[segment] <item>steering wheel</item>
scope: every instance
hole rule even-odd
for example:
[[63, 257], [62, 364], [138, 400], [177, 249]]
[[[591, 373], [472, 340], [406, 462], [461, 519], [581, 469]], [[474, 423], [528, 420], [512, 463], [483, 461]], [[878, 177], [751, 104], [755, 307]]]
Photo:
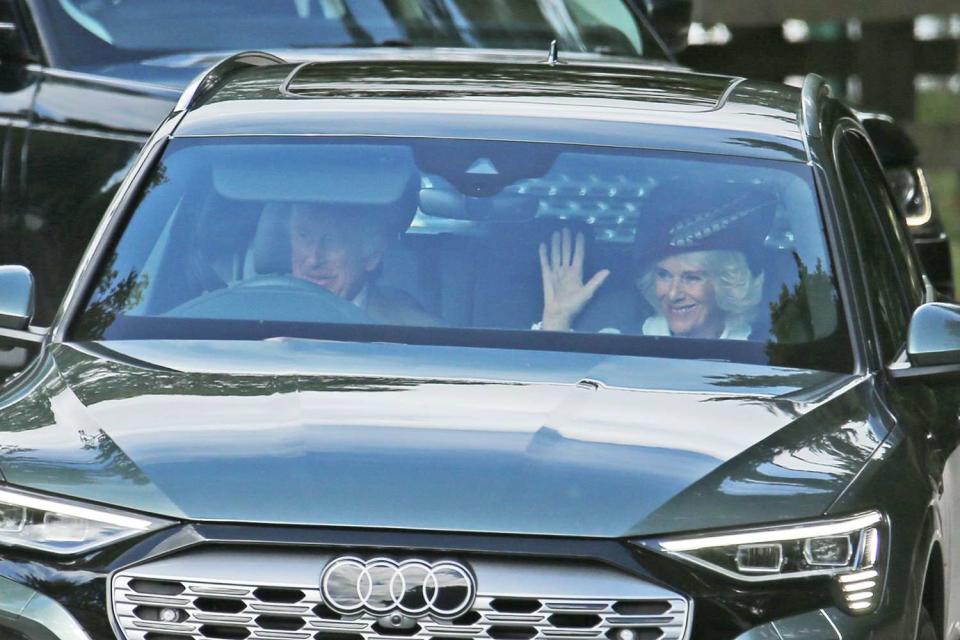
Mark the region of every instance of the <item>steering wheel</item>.
[[163, 314], [168, 317], [184, 317], [209, 319], [360, 324], [369, 324], [374, 321], [359, 307], [312, 282], [289, 275], [270, 274], [253, 277], [208, 293], [179, 305]]

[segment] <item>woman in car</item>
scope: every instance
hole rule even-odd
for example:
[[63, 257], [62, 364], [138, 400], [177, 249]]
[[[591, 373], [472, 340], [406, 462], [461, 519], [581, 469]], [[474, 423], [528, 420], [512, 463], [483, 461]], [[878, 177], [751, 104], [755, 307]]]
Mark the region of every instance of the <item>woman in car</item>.
[[[539, 250], [544, 296], [543, 314], [537, 329], [560, 331], [598, 329], [603, 332], [713, 339], [747, 340], [763, 294], [763, 274], [753, 257], [761, 251], [775, 208], [775, 201], [769, 194], [724, 183], [713, 185], [701, 185], [683, 192], [662, 186], [646, 205], [651, 211], [638, 228], [633, 252], [636, 271], [634, 301], [638, 291], [653, 310], [653, 315], [640, 313], [636, 304], [631, 304], [615, 291], [606, 296], [599, 292], [611, 273], [604, 268], [584, 283], [585, 240], [582, 233], [572, 234], [568, 228], [553, 233], [548, 243], [541, 243]], [[591, 315], [589, 322], [580, 316]]]

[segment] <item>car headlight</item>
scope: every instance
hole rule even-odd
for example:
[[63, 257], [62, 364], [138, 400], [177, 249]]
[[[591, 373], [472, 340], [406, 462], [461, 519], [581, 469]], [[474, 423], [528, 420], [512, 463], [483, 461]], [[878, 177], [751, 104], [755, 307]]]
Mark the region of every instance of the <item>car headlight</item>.
[[170, 523], [157, 519], [123, 513], [115, 510], [83, 505], [74, 501], [50, 498], [0, 487], [0, 547], [20, 547], [62, 555], [73, 555], [169, 525]]
[[903, 167], [886, 171], [888, 181], [909, 226], [918, 227], [927, 224], [933, 216], [932, 203], [925, 174], [919, 167]]
[[868, 613], [876, 606], [881, 592], [884, 554], [889, 541], [889, 527], [880, 512], [870, 512], [848, 517], [700, 535], [666, 538], [654, 541], [637, 541], [640, 545], [701, 566], [739, 581], [750, 582], [766, 582], [826, 576], [832, 579], [838, 604], [850, 613]]

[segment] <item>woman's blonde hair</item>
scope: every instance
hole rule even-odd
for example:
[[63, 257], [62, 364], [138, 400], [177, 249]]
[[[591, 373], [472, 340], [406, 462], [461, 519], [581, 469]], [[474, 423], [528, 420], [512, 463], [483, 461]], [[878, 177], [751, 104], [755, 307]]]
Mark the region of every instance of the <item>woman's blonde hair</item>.
[[[755, 276], [751, 271], [745, 255], [741, 251], [721, 250], [702, 250], [679, 254], [690, 260], [707, 273], [714, 287], [718, 307], [725, 313], [727, 324], [748, 324], [755, 318], [761, 301], [764, 277], [762, 272]], [[638, 281], [638, 286], [642, 294], [655, 310], [660, 308], [660, 302], [656, 294], [656, 271], [659, 260], [647, 266]]]

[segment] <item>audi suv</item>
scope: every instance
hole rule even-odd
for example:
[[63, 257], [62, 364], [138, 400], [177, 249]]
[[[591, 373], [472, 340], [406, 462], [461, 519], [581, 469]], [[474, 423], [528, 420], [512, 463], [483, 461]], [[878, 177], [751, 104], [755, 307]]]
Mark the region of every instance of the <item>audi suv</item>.
[[573, 60], [558, 52], [540, 61], [410, 59], [296, 63], [256, 52], [229, 58], [193, 83], [127, 172], [49, 330], [31, 324], [35, 284], [22, 265], [0, 268], [0, 337], [5, 345], [29, 345], [38, 355], [0, 388], [0, 636], [22, 640], [717, 640], [949, 638], [957, 627], [957, 373], [960, 369], [960, 308], [936, 302], [860, 119], [811, 75], [802, 89], [615, 61]]

